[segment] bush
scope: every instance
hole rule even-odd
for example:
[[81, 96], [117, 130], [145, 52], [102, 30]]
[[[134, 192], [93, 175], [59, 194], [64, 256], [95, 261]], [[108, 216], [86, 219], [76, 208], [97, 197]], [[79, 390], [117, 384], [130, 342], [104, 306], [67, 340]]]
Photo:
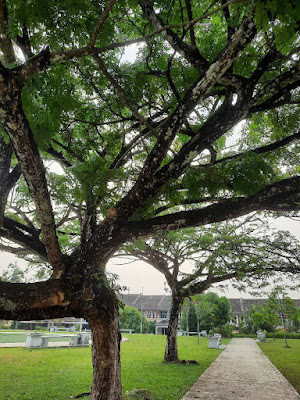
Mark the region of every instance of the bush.
[[231, 325], [227, 324], [225, 325], [224, 325], [219, 328], [220, 332], [220, 333], [222, 336], [223, 337], [229, 338], [233, 336], [233, 327]]
[[[273, 332], [267, 332], [266, 335], [267, 338], [283, 339], [284, 337], [284, 336], [283, 332], [275, 332], [273, 335]], [[246, 337], [253, 338], [257, 338], [257, 335], [255, 334], [233, 334], [234, 337], [241, 338], [248, 338]], [[291, 332], [293, 333], [286, 333], [286, 338], [289, 339], [300, 339], [300, 333], [295, 333]]]
[[0, 329], [11, 329], [11, 327], [6, 325], [3, 323], [0, 325]]
[[40, 330], [43, 328], [41, 326], [37, 325], [35, 326], [35, 330]]
[[214, 328], [209, 331], [209, 335], [213, 335], [213, 334], [217, 333], [222, 335], [222, 337], [226, 337], [228, 338], [232, 337], [233, 334], [232, 333], [233, 329], [231, 325], [227, 324], [226, 325], [222, 325], [224, 326]]
[[238, 338], [257, 338], [257, 335], [255, 334], [250, 333], [248, 334], [238, 333], [240, 334], [233, 334], [233, 337]]
[[[273, 334], [272, 332], [268, 332], [266, 335], [267, 338], [283, 339], [284, 337], [284, 333], [282, 332], [276, 332]], [[287, 332], [286, 334], [286, 338], [289, 339], [300, 339], [300, 333], [291, 332]]]

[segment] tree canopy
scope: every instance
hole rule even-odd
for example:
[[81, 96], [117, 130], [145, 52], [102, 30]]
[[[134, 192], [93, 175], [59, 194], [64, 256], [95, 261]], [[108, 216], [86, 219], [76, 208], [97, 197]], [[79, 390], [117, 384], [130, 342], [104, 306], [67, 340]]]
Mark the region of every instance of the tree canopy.
[[[141, 330], [141, 313], [137, 308], [129, 306], [125, 306], [120, 308], [120, 312], [119, 319], [120, 329], [133, 329], [135, 333], [139, 333]], [[147, 320], [145, 316], [143, 316], [142, 327], [142, 333], [153, 333], [153, 328], [152, 324], [148, 321]]]
[[248, 218], [201, 227], [162, 233], [147, 239], [139, 239], [132, 243], [124, 245], [118, 255], [128, 255], [147, 263], [163, 274], [171, 290], [176, 291], [182, 302], [184, 298], [200, 294], [214, 285], [231, 282], [233, 286], [241, 290], [252, 289], [254, 293], [261, 290], [268, 285], [281, 280], [283, 276], [290, 278], [290, 288], [296, 288], [300, 271], [299, 266], [300, 242], [287, 231], [277, 231], [255, 214]]
[[199, 320], [199, 324], [200, 330], [207, 330], [207, 332], [213, 328], [218, 328], [230, 321], [230, 314], [231, 310], [229, 301], [225, 296], [220, 297], [215, 293], [211, 292], [194, 296], [189, 302], [189, 310], [187, 314], [187, 307], [184, 306], [181, 321], [181, 328], [186, 331], [187, 323], [187, 316], [189, 319], [188, 323], [189, 325], [189, 330], [193, 332], [197, 332], [197, 320]]
[[[185, 313], [189, 315], [189, 320], [193, 319], [192, 314], [197, 315], [197, 326], [201, 325], [203, 329], [209, 329], [215, 326], [224, 325], [228, 318], [230, 306], [224, 297], [220, 299], [214, 294], [201, 294], [215, 284], [225, 284], [230, 281], [236, 287], [242, 290], [246, 288], [260, 291], [269, 284], [282, 279], [283, 275], [290, 278], [292, 286], [299, 278], [299, 265], [300, 244], [289, 232], [271, 230], [268, 224], [262, 221], [255, 214], [243, 220], [219, 223], [212, 226], [165, 232], [146, 239], [139, 239], [132, 243], [124, 245], [118, 255], [132, 256], [149, 264], [164, 275], [171, 290], [172, 298], [168, 322], [165, 358], [166, 362], [178, 362], [177, 339], [178, 318], [185, 298], [191, 299], [196, 303]], [[191, 320], [192, 325], [196, 322]], [[187, 266], [188, 261], [191, 265]]]
[[[0, 249], [28, 258], [33, 262], [41, 259], [52, 271], [48, 281], [29, 284], [0, 282], [0, 315], [6, 319], [50, 318], [72, 315], [86, 318], [97, 338], [104, 336], [103, 324], [109, 325], [111, 334], [110, 358], [118, 357], [117, 313], [118, 301], [105, 276], [105, 266], [108, 260], [125, 242], [160, 232], [216, 223], [261, 210], [290, 213], [299, 211], [299, 125], [297, 109], [299, 102], [299, 2], [275, 0], [183, 1], [163, 0], [38, 1], [0, 0], [0, 239]], [[94, 358], [95, 375], [112, 384], [104, 388], [93, 380], [92, 399], [121, 399], [119, 362], [107, 362], [106, 375]], [[136, 54], [130, 61], [126, 56], [126, 49], [134, 45]], [[114, 384], [110, 377], [115, 374]]]
[[[34, 253], [51, 264], [58, 275], [64, 263], [62, 253], [70, 254], [75, 246], [88, 242], [93, 251], [102, 254], [101, 231], [113, 229], [116, 246], [126, 239], [159, 231], [224, 220], [256, 210], [298, 210], [299, 189], [298, 92], [299, 69], [297, 35], [297, 2], [231, 2], [214, 5], [209, 2], [188, 2], [184, 7], [180, 2], [110, 1], [106, 5], [82, 0], [75, 3], [60, 2], [59, 9], [51, 0], [44, 3], [32, 1], [24, 8], [22, 2], [10, 1], [4, 5], [2, 31], [2, 85], [7, 100], [2, 103], [1, 174], [1, 237], [18, 244], [17, 248], [2, 244], [1, 249], [19, 254]], [[124, 58], [124, 48], [139, 42], [135, 61]], [[245, 123], [240, 131], [235, 130], [230, 143], [226, 140], [241, 120]], [[52, 159], [61, 164], [62, 170], [50, 167]], [[16, 186], [8, 208], [6, 204], [10, 191]]]

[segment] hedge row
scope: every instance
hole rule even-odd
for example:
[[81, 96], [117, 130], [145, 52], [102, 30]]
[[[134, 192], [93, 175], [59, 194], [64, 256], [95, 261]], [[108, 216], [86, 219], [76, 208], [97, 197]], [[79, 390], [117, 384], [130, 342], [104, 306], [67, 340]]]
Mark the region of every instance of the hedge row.
[[[283, 332], [277, 332], [273, 334], [272, 332], [267, 332], [266, 335], [267, 338], [283, 339], [284, 337], [284, 336]], [[242, 338], [257, 338], [257, 335], [255, 334], [233, 334], [233, 337]], [[300, 333], [287, 332], [286, 334], [286, 338], [289, 339], [300, 339]]]

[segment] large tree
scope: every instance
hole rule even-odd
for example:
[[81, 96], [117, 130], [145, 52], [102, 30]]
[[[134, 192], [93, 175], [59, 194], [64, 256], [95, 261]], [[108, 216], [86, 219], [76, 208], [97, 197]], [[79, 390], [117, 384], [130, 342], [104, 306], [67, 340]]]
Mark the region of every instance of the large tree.
[[[219, 222], [260, 210], [288, 212], [299, 210], [299, 136], [297, 114], [299, 79], [297, 1], [252, 1], [140, 0], [76, 1], [0, 0], [0, 42], [1, 54], [0, 77], [0, 222], [1, 250], [43, 261], [53, 271], [49, 280], [28, 284], [0, 282], [0, 317], [7, 319], [37, 319], [68, 316], [84, 317], [91, 327], [93, 338], [93, 368], [92, 399], [120, 400], [121, 394], [118, 318], [118, 300], [106, 277], [105, 267], [108, 260], [124, 242], [161, 231]], [[126, 62], [123, 50], [133, 44], [140, 44], [134, 62]], [[235, 132], [231, 148], [224, 147], [226, 137], [240, 121], [245, 121], [243, 129]]]
[[[203, 228], [192, 228], [164, 233], [145, 240], [140, 239], [131, 244], [123, 245], [123, 252], [147, 263], [163, 274], [171, 290], [171, 302], [164, 361], [169, 362], [178, 362], [177, 334], [179, 315], [185, 298], [193, 299], [196, 294], [200, 296], [201, 301], [197, 307], [197, 315], [201, 314], [198, 308], [205, 308], [205, 302], [209, 301], [208, 314], [213, 311], [213, 301], [221, 300], [216, 295], [212, 294], [201, 296], [202, 293], [215, 284], [225, 283], [229, 281], [238, 288], [243, 289], [248, 286], [256, 290], [260, 290], [276, 279], [282, 279], [283, 274], [291, 279], [291, 283], [298, 279], [300, 274], [300, 242], [287, 232], [272, 230], [267, 224], [254, 216], [242, 221], [233, 221], [229, 223], [221, 223]], [[186, 266], [187, 262], [191, 263], [194, 267]], [[223, 311], [226, 319], [226, 306]]]

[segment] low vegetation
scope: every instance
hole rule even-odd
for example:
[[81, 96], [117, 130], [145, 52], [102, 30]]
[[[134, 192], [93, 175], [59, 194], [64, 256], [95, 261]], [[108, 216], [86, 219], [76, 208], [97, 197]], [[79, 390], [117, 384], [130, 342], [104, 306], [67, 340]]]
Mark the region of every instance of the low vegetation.
[[[90, 349], [83, 348], [61, 349], [57, 348], [33, 350], [23, 348], [5, 348], [0, 351], [0, 374], [2, 382], [0, 399], [11, 400], [65, 400], [74, 398], [80, 393], [89, 392], [92, 378], [92, 370]], [[208, 342], [207, 338], [201, 338], [199, 346], [196, 337], [179, 337], [179, 355], [180, 359], [197, 361], [198, 365], [188, 364], [163, 364], [164, 349], [166, 337], [161, 335], [133, 335], [124, 336], [130, 340], [122, 343], [121, 349], [123, 396], [128, 396], [134, 389], [146, 389], [151, 392], [154, 400], [179, 400], [189, 388], [220, 353], [220, 350], [208, 349]], [[230, 340], [224, 339], [223, 343], [227, 344]]]
[[267, 343], [260, 343], [259, 345], [264, 353], [270, 360], [280, 371], [294, 387], [300, 395], [300, 362], [299, 364], [300, 356], [300, 340], [290, 339], [289, 344], [290, 348], [285, 348], [285, 343], [283, 339], [277, 339], [275, 340], [269, 339]]

